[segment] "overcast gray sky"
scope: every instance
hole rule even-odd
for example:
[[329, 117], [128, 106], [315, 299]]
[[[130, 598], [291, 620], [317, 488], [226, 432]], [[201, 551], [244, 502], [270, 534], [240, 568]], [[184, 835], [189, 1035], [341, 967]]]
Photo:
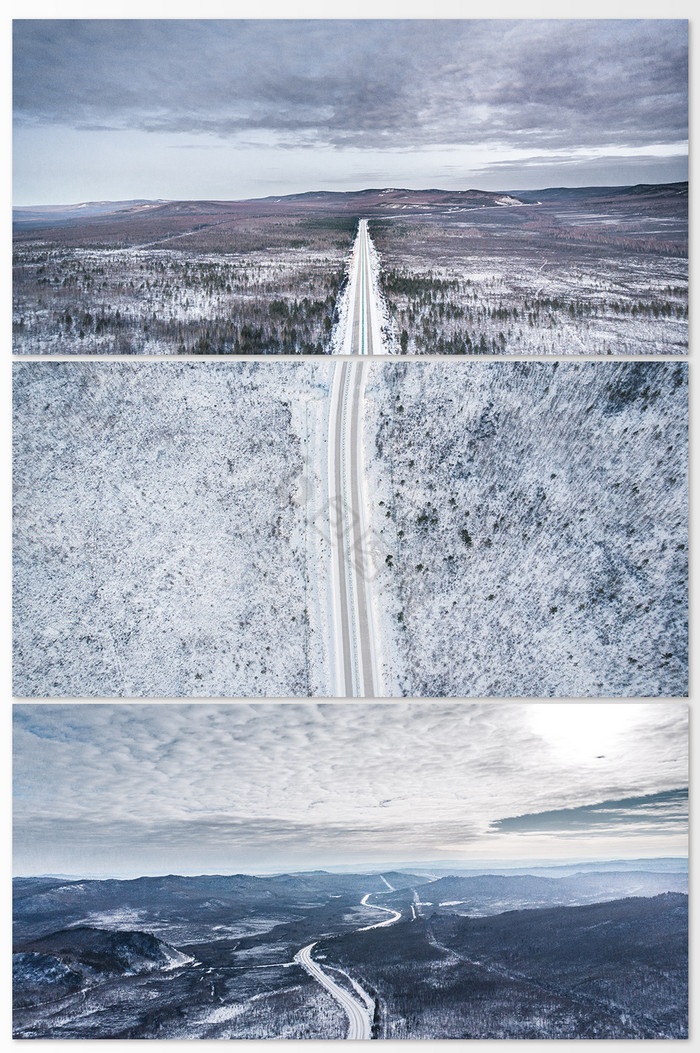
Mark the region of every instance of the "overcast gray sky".
[[412, 860], [495, 860], [627, 858], [685, 853], [687, 819], [687, 706], [681, 703], [365, 703], [289, 704], [23, 704], [15, 706], [15, 873], [133, 876], [140, 874], [279, 871], [338, 865], [375, 865]]
[[320, 189], [342, 190], [384, 186], [502, 189], [687, 179], [687, 23], [681, 20], [568, 21], [344, 20], [38, 20], [14, 22], [15, 204], [59, 204], [88, 200], [144, 198], [242, 198]]

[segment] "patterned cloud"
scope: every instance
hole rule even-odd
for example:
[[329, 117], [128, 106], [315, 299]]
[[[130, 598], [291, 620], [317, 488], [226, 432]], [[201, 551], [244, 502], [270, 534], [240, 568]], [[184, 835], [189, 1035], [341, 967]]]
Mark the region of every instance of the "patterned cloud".
[[82, 128], [140, 128], [148, 131], [209, 132], [219, 135], [269, 133], [291, 143], [355, 144], [368, 149], [458, 143], [506, 143], [574, 148], [583, 145], [634, 145], [684, 140], [687, 132], [687, 24], [681, 21], [395, 20], [272, 21], [227, 20], [21, 20], [15, 23], [15, 112], [20, 123], [58, 122]]
[[530, 851], [586, 855], [624, 835], [626, 853], [662, 845], [669, 836], [682, 845], [684, 828], [675, 792], [687, 786], [686, 705], [673, 703], [365, 703], [313, 704], [31, 704], [15, 706], [15, 847], [18, 872], [141, 872], [276, 869], [401, 859], [523, 855], [523, 835]]

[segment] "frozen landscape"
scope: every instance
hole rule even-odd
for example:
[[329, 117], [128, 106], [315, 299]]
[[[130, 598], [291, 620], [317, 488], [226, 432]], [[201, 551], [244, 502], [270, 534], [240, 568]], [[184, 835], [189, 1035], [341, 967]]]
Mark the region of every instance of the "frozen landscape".
[[475, 363], [468, 365], [363, 360], [352, 363], [24, 363], [15, 365], [15, 693], [27, 696], [473, 696], [678, 696], [687, 693], [687, 369], [684, 363]]
[[367, 429], [376, 438], [368, 465], [381, 547], [398, 596], [399, 651], [405, 672], [404, 693], [417, 696], [526, 696], [685, 695], [687, 689], [687, 367], [681, 363], [493, 363], [397, 364], [374, 370], [368, 389]]
[[17, 413], [15, 586], [18, 605], [15, 637], [19, 693], [42, 695], [301, 695], [325, 691], [311, 667], [325, 649], [311, 640], [306, 561], [314, 538], [305, 536], [299, 487], [314, 485], [304, 471], [309, 455], [304, 428], [318, 400], [326, 397], [327, 378], [318, 378], [313, 367], [244, 365], [234, 370], [204, 363], [125, 364], [46, 363], [20, 366], [14, 379]]
[[14, 846], [14, 1033], [16, 1038], [681, 1038], [687, 1034], [688, 706], [679, 702], [359, 702], [15, 704], [13, 724]]
[[270, 876], [164, 877], [122, 881], [15, 879], [14, 1036], [18, 1038], [348, 1038], [684, 1038], [687, 1033], [687, 875], [682, 860], [669, 861], [671, 869], [657, 870], [657, 860], [639, 861], [636, 869], [574, 872], [570, 875], [465, 873], [442, 876], [429, 872], [336, 873], [318, 872]]
[[683, 1040], [688, 1038], [689, 573], [688, 19], [340, 18], [14, 18], [12, 29], [13, 192], [12, 383], [13, 438], [12, 1037], [17, 1040]]
[[370, 227], [382, 260], [381, 281], [400, 336], [401, 350], [407, 354], [610, 355], [686, 355], [688, 346], [687, 183], [662, 186], [560, 188], [518, 194], [518, 202], [473, 211], [466, 207], [432, 208], [426, 200], [422, 207], [401, 208], [391, 217], [380, 216]]
[[95, 217], [96, 228], [60, 226], [49, 234], [26, 231], [16, 246], [14, 279], [16, 351], [37, 354], [323, 354], [330, 339], [338, 293], [352, 240], [354, 219], [320, 216], [271, 219], [265, 206], [250, 218], [245, 208], [216, 209], [213, 219], [200, 202], [169, 206], [146, 204]]
[[533, 191], [517, 195], [474, 191], [371, 190], [352, 193], [313, 193], [241, 202], [117, 202], [72, 209], [19, 210], [15, 212], [13, 347], [17, 354], [156, 354], [295, 355], [351, 353], [347, 328], [338, 325], [346, 285], [357, 255], [357, 232], [369, 229], [374, 272], [381, 285], [385, 352], [416, 354], [606, 354], [686, 354], [688, 337], [687, 184]]

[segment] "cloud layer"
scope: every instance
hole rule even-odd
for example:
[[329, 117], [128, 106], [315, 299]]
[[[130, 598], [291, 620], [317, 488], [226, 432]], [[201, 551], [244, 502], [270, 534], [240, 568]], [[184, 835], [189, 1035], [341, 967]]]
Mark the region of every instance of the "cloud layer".
[[614, 830], [624, 832], [624, 827], [630, 827], [637, 831], [657, 828], [660, 823], [685, 829], [688, 821], [688, 793], [686, 788], [646, 795], [606, 801], [594, 804], [505, 818], [498, 821], [493, 826], [493, 830], [530, 832], [534, 831], [565, 832]]
[[453, 855], [522, 855], [521, 834], [544, 834], [550, 855], [574, 850], [560, 847], [573, 836], [577, 854], [596, 853], [596, 837], [638, 834], [648, 838], [683, 832], [672, 792], [686, 785], [686, 706], [681, 704], [574, 704], [468, 703], [309, 704], [25, 705], [15, 706], [16, 850], [19, 870], [143, 871], [272, 868]]
[[233, 20], [22, 20], [15, 22], [14, 108], [19, 125], [56, 124], [85, 129], [124, 129], [251, 138], [257, 143], [305, 144], [410, 150], [442, 144], [499, 144], [537, 149], [648, 145], [683, 141], [687, 134], [687, 24], [682, 21], [523, 20], [257, 21]]
[[345, 190], [384, 186], [502, 189], [673, 181], [687, 179], [688, 23], [674, 20], [321, 20], [36, 20], [14, 22], [14, 190], [17, 204], [134, 198], [242, 198], [328, 188]]

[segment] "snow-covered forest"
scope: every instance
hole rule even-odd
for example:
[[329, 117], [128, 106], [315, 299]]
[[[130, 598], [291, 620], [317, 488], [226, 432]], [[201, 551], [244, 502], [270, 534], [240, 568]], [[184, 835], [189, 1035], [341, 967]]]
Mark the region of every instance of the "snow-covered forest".
[[294, 420], [309, 399], [326, 395], [312, 365], [272, 363], [270, 369], [240, 362], [234, 370], [224, 363], [51, 363], [26, 363], [15, 368], [15, 684], [18, 694], [41, 695], [272, 696], [304, 695], [313, 690], [315, 648], [308, 622], [304, 527], [297, 490], [305, 476], [304, 424]]
[[[414, 696], [527, 696], [684, 695], [687, 689], [687, 371], [685, 363], [417, 363], [365, 361], [364, 463], [371, 510], [369, 585], [375, 598], [393, 692]], [[334, 363], [22, 363], [15, 366], [15, 690], [18, 695], [270, 696], [327, 695], [332, 678], [329, 666], [328, 413]]]
[[405, 656], [407, 693], [418, 696], [531, 696], [684, 695], [687, 689], [687, 367], [680, 363], [489, 363], [474, 364], [398, 364], [377, 371], [367, 397], [375, 400], [373, 468], [376, 523], [382, 523], [383, 552], [397, 585], [398, 644]]

